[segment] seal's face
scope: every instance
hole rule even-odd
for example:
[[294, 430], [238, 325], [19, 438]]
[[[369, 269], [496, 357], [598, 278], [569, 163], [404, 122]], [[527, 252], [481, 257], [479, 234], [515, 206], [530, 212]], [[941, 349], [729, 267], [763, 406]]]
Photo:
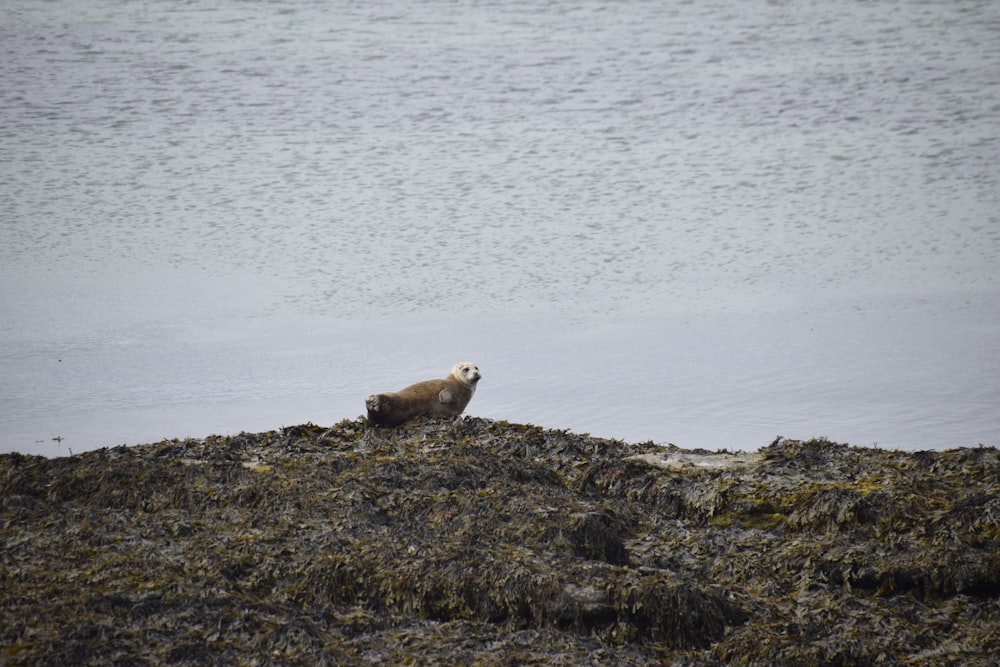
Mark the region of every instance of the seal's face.
[[474, 388], [481, 377], [481, 373], [476, 365], [470, 362], [461, 362], [452, 369], [452, 375], [457, 378], [465, 384]]

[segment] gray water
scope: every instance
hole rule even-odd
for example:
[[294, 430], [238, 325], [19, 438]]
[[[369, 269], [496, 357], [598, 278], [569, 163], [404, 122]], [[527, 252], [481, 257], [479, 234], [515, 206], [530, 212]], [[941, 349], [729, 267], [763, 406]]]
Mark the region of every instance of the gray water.
[[779, 435], [913, 449], [1000, 443], [1000, 5], [994, 2], [491, 2], [148, 2], [7, 0], [0, 37], [0, 450], [61, 455], [100, 446], [271, 428], [307, 421], [326, 424], [361, 415], [364, 395], [443, 374], [458, 360], [475, 360], [485, 375], [467, 413], [621, 438], [709, 448], [754, 449]]

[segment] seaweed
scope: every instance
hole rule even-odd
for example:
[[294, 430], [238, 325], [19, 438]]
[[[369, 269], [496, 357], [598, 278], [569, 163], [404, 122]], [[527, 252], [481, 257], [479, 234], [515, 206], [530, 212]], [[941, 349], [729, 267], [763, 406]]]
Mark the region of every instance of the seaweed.
[[549, 664], [832, 664], [988, 664], [1000, 648], [1000, 455], [991, 447], [908, 453], [861, 448], [822, 440], [780, 440], [751, 453], [691, 451], [650, 443], [632, 444], [535, 426], [467, 417], [459, 420], [423, 419], [391, 429], [371, 429], [362, 418], [325, 427], [307, 423], [272, 431], [110, 448], [57, 459], [12, 454], [0, 455], [0, 663], [7, 664]]

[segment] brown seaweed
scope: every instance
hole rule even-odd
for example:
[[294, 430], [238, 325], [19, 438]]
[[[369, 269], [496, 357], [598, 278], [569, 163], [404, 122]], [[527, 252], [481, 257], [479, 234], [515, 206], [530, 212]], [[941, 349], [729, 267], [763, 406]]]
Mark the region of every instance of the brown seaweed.
[[0, 456], [0, 664], [565, 664], [830, 664], [987, 665], [1000, 650], [1000, 457], [993, 447], [910, 453], [858, 448], [822, 440], [778, 440], [754, 453], [706, 452], [612, 440], [476, 418], [423, 420], [392, 429], [369, 429], [362, 419], [325, 427], [308, 424], [267, 432], [105, 449], [57, 459], [11, 454]]

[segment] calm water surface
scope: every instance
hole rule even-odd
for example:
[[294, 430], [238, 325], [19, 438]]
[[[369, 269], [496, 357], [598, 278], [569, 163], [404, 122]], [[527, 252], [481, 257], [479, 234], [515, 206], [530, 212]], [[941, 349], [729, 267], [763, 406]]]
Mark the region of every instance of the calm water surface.
[[356, 417], [365, 394], [444, 374], [459, 359], [477, 360], [485, 377], [468, 413], [616, 437], [712, 448], [753, 449], [780, 434], [911, 449], [1000, 443], [1000, 5], [994, 2], [680, 2], [420, 3], [11, 1], [0, 35], [0, 449], [59, 455], [95, 447]]

